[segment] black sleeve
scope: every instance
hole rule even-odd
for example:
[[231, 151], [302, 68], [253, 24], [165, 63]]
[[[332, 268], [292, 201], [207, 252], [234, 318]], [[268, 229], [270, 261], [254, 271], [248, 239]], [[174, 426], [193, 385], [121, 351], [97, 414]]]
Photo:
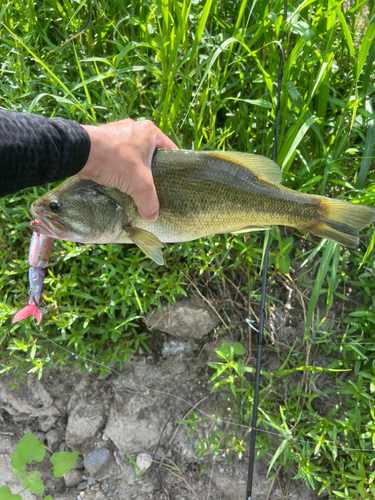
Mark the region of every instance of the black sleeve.
[[48, 119], [40, 116], [23, 113], [16, 113], [0, 109], [0, 197], [28, 187], [37, 186], [62, 179], [78, 173], [86, 164], [90, 150], [90, 138], [85, 129], [73, 121], [57, 118]]

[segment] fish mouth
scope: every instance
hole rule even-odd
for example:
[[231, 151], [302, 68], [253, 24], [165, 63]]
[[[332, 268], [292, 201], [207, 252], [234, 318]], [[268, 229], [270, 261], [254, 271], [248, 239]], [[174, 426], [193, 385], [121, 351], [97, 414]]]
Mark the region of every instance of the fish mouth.
[[[30, 208], [31, 213], [36, 219], [30, 222], [29, 226], [33, 231], [43, 235], [48, 236], [59, 239], [65, 238], [68, 233], [67, 226], [60, 221], [57, 217], [52, 216], [48, 213], [48, 218], [45, 216], [43, 216], [38, 212], [34, 209], [33, 204]], [[57, 230], [49, 225], [52, 222], [54, 226], [57, 226]]]

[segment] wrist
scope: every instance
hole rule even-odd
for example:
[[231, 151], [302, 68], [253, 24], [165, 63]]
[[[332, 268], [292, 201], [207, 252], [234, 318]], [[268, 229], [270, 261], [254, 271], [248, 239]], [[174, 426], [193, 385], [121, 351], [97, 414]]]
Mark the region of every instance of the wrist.
[[93, 179], [95, 172], [98, 167], [101, 160], [100, 135], [97, 134], [98, 126], [88, 125], [81, 125], [81, 127], [85, 129], [88, 134], [90, 142], [90, 149], [88, 158], [85, 165], [77, 175], [78, 176], [86, 179], [88, 178]]

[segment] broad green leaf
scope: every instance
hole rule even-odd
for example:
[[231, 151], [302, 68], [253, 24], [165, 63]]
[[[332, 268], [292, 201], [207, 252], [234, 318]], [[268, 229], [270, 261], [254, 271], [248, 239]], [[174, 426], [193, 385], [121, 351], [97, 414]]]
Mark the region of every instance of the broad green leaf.
[[228, 356], [229, 352], [229, 347], [228, 343], [224, 343], [216, 350], [221, 353], [225, 356]]
[[8, 486], [3, 485], [3, 486], [0, 487], [0, 500], [22, 500], [22, 499], [21, 495], [15, 495], [13, 494]]
[[283, 273], [288, 274], [290, 269], [290, 259], [288, 255], [284, 253], [284, 254], [279, 255], [277, 259], [277, 265], [278, 267]]
[[28, 487], [29, 491], [36, 494], [40, 494], [44, 492], [44, 486], [43, 482], [39, 477], [39, 471], [30, 471], [28, 475], [29, 476], [26, 476], [23, 482], [23, 487]]
[[243, 355], [245, 351], [243, 345], [238, 342], [235, 342], [233, 345], [234, 350], [235, 354], [241, 356]]
[[73, 468], [79, 454], [78, 452], [71, 452], [73, 453], [63, 451], [61, 452], [57, 452], [52, 455], [50, 459], [54, 467], [54, 471], [53, 472], [55, 477], [61, 477], [67, 472]]
[[18, 444], [16, 449], [12, 456], [12, 461], [11, 459], [12, 466], [15, 472], [18, 471], [18, 477], [20, 477], [19, 474], [22, 474], [21, 478], [25, 474], [24, 469], [25, 465], [33, 461], [37, 462], [41, 462], [45, 455], [45, 449], [43, 443], [37, 439], [34, 435], [30, 433], [26, 433], [23, 437]]

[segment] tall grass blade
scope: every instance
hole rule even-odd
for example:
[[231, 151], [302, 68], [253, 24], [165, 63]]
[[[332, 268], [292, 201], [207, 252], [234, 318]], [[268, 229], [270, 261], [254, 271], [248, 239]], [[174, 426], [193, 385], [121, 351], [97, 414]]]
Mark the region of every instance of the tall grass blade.
[[81, 2], [73, 14], [71, 18], [68, 22], [65, 28], [66, 29], [67, 29], [72, 21], [73, 21], [77, 14], [82, 8], [85, 5], [87, 0], [82, 0]]
[[367, 29], [359, 51], [358, 60], [355, 68], [356, 82], [358, 82], [360, 77], [362, 73], [363, 67], [369, 54], [371, 46], [373, 42], [375, 34], [375, 16], [374, 14]]
[[4, 28], [14, 37], [14, 39], [18, 41], [31, 55], [51, 76], [61, 87], [72, 99], [76, 107], [81, 110], [84, 115], [91, 121], [91, 117], [86, 111], [79, 103], [77, 99], [64, 83], [59, 79], [47, 65], [44, 61], [43, 61], [35, 54], [29, 49], [27, 45], [4, 24], [3, 23]]
[[363, 265], [367, 260], [373, 249], [375, 245], [375, 228], [374, 230], [371, 239], [365, 254], [359, 267], [362, 267]]
[[367, 112], [371, 113], [371, 118], [368, 119], [367, 129], [364, 152], [361, 162], [360, 168], [357, 179], [355, 185], [356, 189], [362, 189], [365, 183], [366, 178], [371, 164], [373, 160], [372, 154], [373, 155], [375, 140], [375, 114], [369, 99], [366, 99], [366, 105], [365, 107]]
[[91, 98], [85, 79], [77, 54], [75, 44], [73, 41], [73, 46], [76, 62], [78, 69], [82, 82], [87, 100], [87, 101], [89, 105], [93, 120], [95, 123], [96, 119], [95, 111], [93, 107]]
[[318, 116], [311, 116], [299, 129], [291, 145], [288, 150], [285, 149], [285, 158], [282, 163], [281, 167], [284, 172], [288, 171], [291, 164], [292, 156], [294, 157], [294, 155], [298, 146], [304, 137], [311, 125], [312, 125], [318, 120]]
[[[207, 0], [204, 6], [202, 11], [197, 29], [194, 36], [194, 40], [188, 60], [186, 64], [185, 71], [185, 75], [188, 75], [196, 54], [204, 29], [206, 25], [212, 3], [212, 0]], [[168, 119], [169, 127], [173, 123], [178, 110], [183, 92], [186, 91], [184, 84], [186, 80], [186, 76], [184, 80], [180, 86], [179, 91], [171, 106]], [[163, 116], [161, 122], [161, 126], [165, 131], [169, 130], [165, 128], [166, 120], [166, 114], [163, 110]]]
[[342, 12], [341, 7], [343, 3], [339, 4], [334, 0], [329, 0], [329, 3], [332, 8], [335, 12], [338, 17], [339, 17], [343, 32], [348, 49], [351, 60], [355, 59], [354, 58], [354, 46], [352, 37], [349, 29], [344, 15]]
[[336, 248], [338, 244], [331, 241], [328, 241], [320, 261], [319, 268], [315, 281], [313, 289], [309, 303], [308, 309], [306, 317], [305, 330], [305, 338], [311, 326], [314, 312], [316, 306], [321, 293], [322, 286], [327, 274], [329, 266]]

